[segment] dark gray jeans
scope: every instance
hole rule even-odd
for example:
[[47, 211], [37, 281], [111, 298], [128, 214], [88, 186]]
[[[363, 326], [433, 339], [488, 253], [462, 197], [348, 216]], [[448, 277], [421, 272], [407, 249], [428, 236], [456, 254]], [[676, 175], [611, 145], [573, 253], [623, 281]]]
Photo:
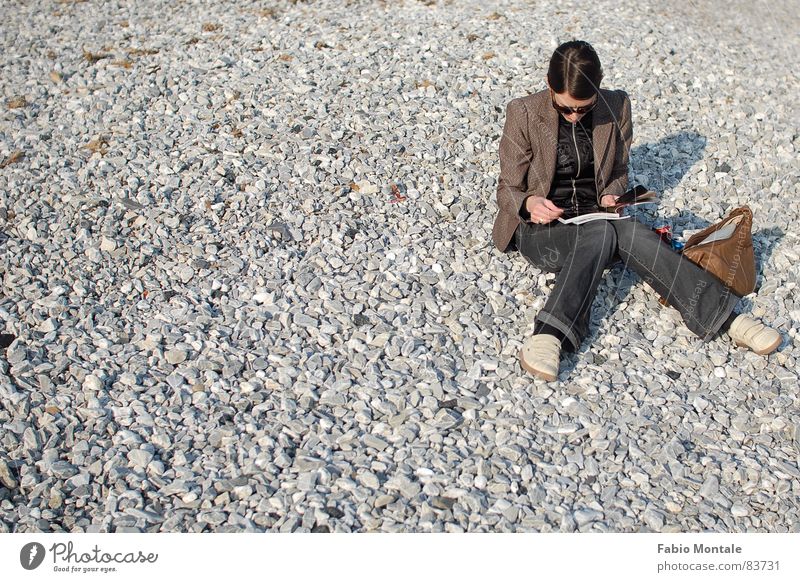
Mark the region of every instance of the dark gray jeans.
[[595, 221], [580, 225], [566, 225], [556, 221], [545, 225], [520, 223], [515, 234], [516, 247], [530, 263], [541, 270], [558, 273], [553, 290], [536, 320], [550, 325], [563, 332], [571, 346], [565, 346], [576, 351], [588, 332], [591, 305], [604, 269], [619, 260], [636, 273], [680, 313], [688, 329], [706, 341], [712, 339], [733, 310], [740, 297], [714, 276], [676, 252], [649, 227], [632, 217], [623, 220]]

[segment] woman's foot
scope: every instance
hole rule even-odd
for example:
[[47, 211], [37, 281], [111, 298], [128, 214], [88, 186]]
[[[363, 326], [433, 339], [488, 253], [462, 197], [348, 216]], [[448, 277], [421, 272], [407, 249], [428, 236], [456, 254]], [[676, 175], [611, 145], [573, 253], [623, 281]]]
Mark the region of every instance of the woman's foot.
[[731, 324], [727, 332], [737, 345], [748, 348], [760, 355], [766, 355], [772, 353], [782, 343], [782, 337], [777, 331], [750, 317], [745, 315], [738, 315]]
[[553, 381], [557, 379], [560, 358], [561, 342], [557, 337], [547, 334], [536, 334], [527, 340], [519, 352], [520, 363], [523, 369], [532, 374], [548, 381]]

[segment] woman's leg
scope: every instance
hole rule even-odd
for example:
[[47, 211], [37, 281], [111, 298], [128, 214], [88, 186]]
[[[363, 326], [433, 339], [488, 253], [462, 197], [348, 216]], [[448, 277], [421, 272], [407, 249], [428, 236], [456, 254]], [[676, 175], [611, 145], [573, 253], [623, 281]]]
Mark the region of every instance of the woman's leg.
[[634, 218], [610, 221], [616, 233], [618, 254], [622, 261], [679, 311], [687, 327], [705, 341], [712, 339], [728, 319], [740, 297], [713, 275], [673, 250], [669, 245], [663, 242], [658, 234]]
[[517, 231], [517, 247], [530, 263], [543, 270], [558, 273], [554, 287], [545, 306], [536, 317], [537, 326], [546, 324], [560, 331], [565, 337], [570, 348], [576, 351], [588, 331], [591, 306], [601, 277], [606, 266], [612, 261], [617, 244], [615, 230], [605, 221], [595, 221], [582, 225], [566, 225], [559, 223], [544, 225], [521, 224]]

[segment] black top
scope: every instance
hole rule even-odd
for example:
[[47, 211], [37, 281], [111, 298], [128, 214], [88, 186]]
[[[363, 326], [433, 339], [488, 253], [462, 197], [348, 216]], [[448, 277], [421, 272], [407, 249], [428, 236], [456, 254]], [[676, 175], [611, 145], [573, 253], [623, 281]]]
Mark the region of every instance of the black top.
[[592, 143], [592, 111], [582, 117], [577, 123], [573, 124], [568, 121], [559, 112], [559, 135], [557, 149], [556, 170], [548, 197], [556, 205], [565, 209], [562, 218], [568, 219], [578, 215], [599, 211], [595, 181], [595, 173]]

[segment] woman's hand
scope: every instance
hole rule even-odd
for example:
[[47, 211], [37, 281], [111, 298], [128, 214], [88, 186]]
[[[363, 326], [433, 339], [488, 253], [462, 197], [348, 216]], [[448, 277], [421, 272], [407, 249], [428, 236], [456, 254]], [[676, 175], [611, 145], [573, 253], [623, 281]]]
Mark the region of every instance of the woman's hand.
[[525, 207], [530, 216], [530, 221], [534, 223], [541, 224], [548, 223], [556, 219], [563, 213], [563, 209], [560, 208], [547, 198], [539, 196], [529, 196], [525, 201]]
[[600, 206], [606, 208], [615, 206], [617, 200], [620, 196], [612, 195], [604, 195], [600, 200]]

